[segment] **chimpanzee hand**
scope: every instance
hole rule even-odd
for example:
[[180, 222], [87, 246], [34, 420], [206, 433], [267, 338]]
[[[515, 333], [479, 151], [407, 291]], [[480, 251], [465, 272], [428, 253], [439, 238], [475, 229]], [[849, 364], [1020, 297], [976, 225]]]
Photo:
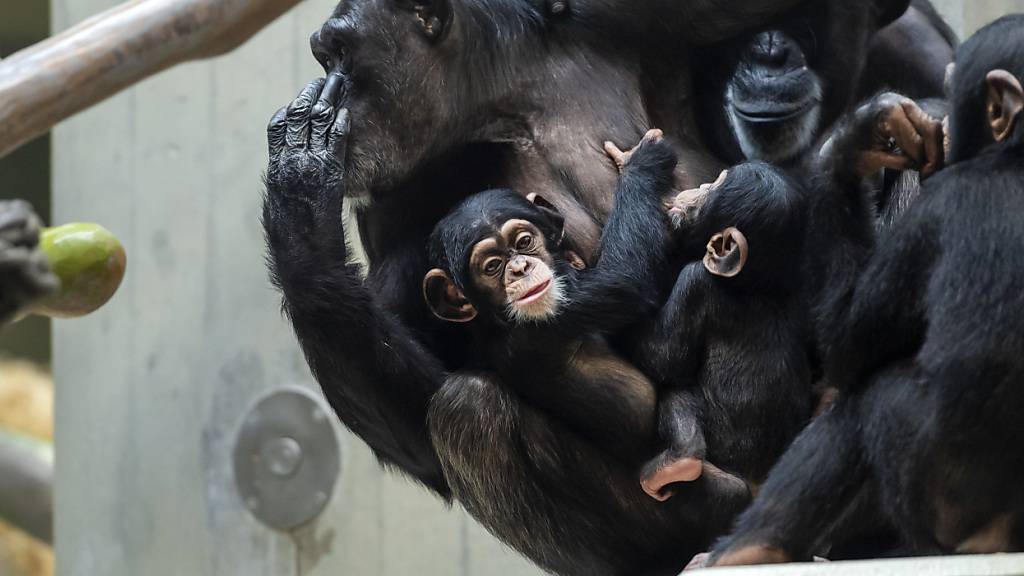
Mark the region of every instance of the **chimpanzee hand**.
[[0, 324], [10, 321], [21, 311], [37, 300], [56, 290], [60, 281], [51, 273], [47, 258], [38, 248], [41, 223], [29, 204], [19, 200], [12, 201], [0, 201]]
[[722, 172], [715, 182], [703, 184], [699, 188], [681, 191], [668, 206], [670, 219], [674, 227], [678, 229], [696, 222], [711, 193], [724, 183], [728, 175], [728, 170]]
[[[326, 80], [322, 78], [311, 82], [290, 105], [276, 112], [268, 127], [269, 163], [266, 176], [267, 194], [264, 210], [264, 223], [272, 252], [284, 249], [309, 249], [315, 244], [344, 251], [344, 243], [337, 241], [341, 231], [341, 205], [344, 194], [344, 161], [350, 124], [347, 109], [336, 107], [344, 89], [343, 78], [333, 73]], [[295, 241], [302, 239], [302, 246], [295, 246]]]
[[613, 160], [621, 174], [630, 169], [670, 171], [674, 170], [677, 163], [677, 156], [670, 146], [665, 142], [663, 132], [658, 129], [652, 129], [645, 134], [639, 144], [633, 148], [624, 152], [611, 142], [605, 142], [604, 148], [608, 156]]
[[873, 174], [884, 168], [900, 170], [914, 169], [921, 173], [922, 178], [927, 178], [940, 169], [944, 162], [944, 134], [942, 120], [930, 117], [913, 100], [894, 93], [886, 93], [878, 96], [856, 110], [839, 135], [828, 143], [822, 151], [823, 155], [835, 152], [845, 156], [848, 151], [854, 155], [848, 159], [853, 161], [858, 176], [863, 177]]

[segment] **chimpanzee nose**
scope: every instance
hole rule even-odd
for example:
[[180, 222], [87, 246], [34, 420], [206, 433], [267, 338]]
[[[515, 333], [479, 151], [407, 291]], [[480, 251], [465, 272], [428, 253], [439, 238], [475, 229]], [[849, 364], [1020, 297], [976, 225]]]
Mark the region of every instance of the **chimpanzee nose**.
[[328, 74], [333, 71], [347, 73], [346, 50], [344, 40], [344, 36], [346, 32], [346, 25], [343, 20], [331, 18], [319, 30], [314, 32], [310, 38], [310, 47], [314, 56]]
[[784, 73], [805, 66], [806, 62], [802, 51], [794, 40], [786, 34], [780, 31], [768, 31], [757, 34], [750, 50], [750, 57], [756, 63], [767, 68], [775, 69]]
[[522, 256], [514, 256], [507, 265], [508, 272], [511, 278], [516, 279], [526, 277], [530, 272], [532, 265], [529, 259]]

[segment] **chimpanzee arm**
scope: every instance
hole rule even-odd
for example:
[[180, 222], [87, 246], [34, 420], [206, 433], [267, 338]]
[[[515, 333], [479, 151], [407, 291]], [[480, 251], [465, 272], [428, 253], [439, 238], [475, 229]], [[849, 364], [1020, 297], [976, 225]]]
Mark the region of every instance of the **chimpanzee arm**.
[[858, 280], [846, 317], [833, 332], [835, 339], [825, 360], [826, 380], [843, 391], [863, 386], [865, 378], [890, 361], [912, 355], [922, 340], [925, 328], [924, 303], [928, 277], [939, 253], [935, 228], [929, 225], [927, 211], [918, 209], [908, 214], [906, 220], [879, 239], [878, 247]]
[[824, 147], [812, 170], [815, 174], [808, 225], [806, 287], [814, 304], [817, 335], [827, 357], [835, 328], [849, 309], [856, 284], [875, 244], [874, 217], [871, 193], [864, 184], [864, 178], [884, 167], [900, 169], [918, 168], [927, 177], [943, 164], [941, 122], [928, 116], [914, 101], [892, 93], [880, 95], [854, 111], [841, 121]]
[[284, 296], [283, 310], [290, 319], [307, 360], [332, 407], [347, 426], [367, 442], [382, 461], [396, 465], [442, 495], [449, 491], [427, 433], [426, 414], [429, 400], [444, 382], [445, 374], [440, 362], [424, 349], [400, 320], [385, 310], [364, 285], [359, 268], [349, 263], [342, 222], [343, 168], [337, 158], [343, 158], [348, 126], [347, 110], [334, 111], [337, 86], [324, 87], [324, 79], [312, 82], [286, 110], [279, 111], [269, 125], [270, 162], [267, 174], [263, 216], [271, 275]]
[[560, 331], [576, 334], [598, 331], [610, 332], [636, 322], [654, 311], [658, 304], [658, 280], [665, 266], [667, 221], [662, 199], [671, 189], [677, 156], [666, 142], [648, 135], [632, 153], [622, 172], [616, 194], [615, 206], [602, 233], [600, 256], [595, 266], [583, 273], [577, 290], [558, 317], [557, 326]]
[[642, 371], [659, 383], [689, 381], [698, 371], [703, 353], [701, 344], [706, 322], [709, 275], [701, 262], [692, 262], [683, 268], [669, 298], [650, 325], [645, 328], [640, 336], [634, 360]]
[[860, 399], [843, 397], [827, 412], [811, 423], [794, 441], [775, 466], [751, 507], [737, 519], [733, 534], [718, 543], [711, 555], [710, 564], [716, 566], [809, 560], [820, 541], [829, 536], [837, 518], [852, 504], [862, 487], [867, 475], [867, 465], [862, 456], [859, 422]]

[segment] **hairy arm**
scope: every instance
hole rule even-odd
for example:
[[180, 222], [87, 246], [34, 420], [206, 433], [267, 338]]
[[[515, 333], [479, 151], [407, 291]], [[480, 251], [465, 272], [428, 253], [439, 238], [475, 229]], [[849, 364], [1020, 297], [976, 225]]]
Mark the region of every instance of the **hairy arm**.
[[694, 262], [687, 265], [681, 272], [668, 300], [641, 336], [634, 360], [643, 371], [659, 383], [685, 381], [692, 381], [700, 367], [703, 351], [700, 344], [704, 336], [706, 322], [709, 275], [701, 262]]
[[447, 377], [439, 360], [427, 351], [395, 315], [384, 309], [364, 284], [359, 267], [349, 263], [342, 220], [343, 168], [338, 158], [343, 158], [349, 124], [346, 110], [335, 110], [338, 86], [325, 87], [322, 79], [311, 83], [288, 108], [277, 113], [269, 125], [270, 163], [266, 177], [263, 220], [268, 248], [268, 264], [274, 282], [283, 294], [283, 310], [289, 318], [312, 371], [336, 413], [346, 425], [370, 445], [383, 462], [396, 465], [443, 496], [449, 491], [427, 432], [426, 415], [430, 399]]
[[633, 152], [623, 168], [616, 194], [615, 206], [602, 233], [600, 255], [595, 266], [584, 272], [576, 292], [559, 317], [558, 328], [576, 334], [597, 330], [610, 332], [633, 323], [654, 311], [658, 305], [659, 279], [665, 267], [667, 222], [661, 199], [670, 191], [673, 181], [673, 173], [677, 160], [675, 153], [667, 143], [649, 134]]

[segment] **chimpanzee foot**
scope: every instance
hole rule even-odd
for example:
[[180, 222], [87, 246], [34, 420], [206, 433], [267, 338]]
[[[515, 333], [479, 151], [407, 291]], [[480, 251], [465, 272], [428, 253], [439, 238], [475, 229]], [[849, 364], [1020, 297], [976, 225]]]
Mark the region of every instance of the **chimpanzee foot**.
[[674, 227], [678, 229], [696, 222], [702, 209], [713, 191], [723, 184], [729, 172], [724, 170], [715, 182], [703, 184], [699, 188], [686, 190], [679, 193], [668, 207], [669, 216]]
[[747, 545], [731, 551], [726, 551], [710, 564], [704, 564], [709, 567], [739, 566], [788, 563], [792, 561], [789, 555], [780, 549], [765, 545]]
[[604, 143], [604, 149], [606, 153], [614, 162], [620, 173], [621, 173], [629, 163], [635, 152], [645, 144], [649, 142], [654, 143], [661, 142], [665, 136], [660, 129], [650, 129], [644, 136], [639, 144], [633, 148], [625, 152], [620, 149], [613, 143], [609, 141]]
[[673, 458], [664, 454], [645, 466], [641, 478], [641, 486], [647, 495], [660, 502], [668, 501], [675, 493], [666, 488], [672, 484], [683, 482], [694, 482], [702, 476], [704, 463], [701, 459], [690, 457]]
[[683, 571], [691, 571], [706, 568], [711, 557], [710, 553], [705, 553], [696, 554], [686, 566]]

